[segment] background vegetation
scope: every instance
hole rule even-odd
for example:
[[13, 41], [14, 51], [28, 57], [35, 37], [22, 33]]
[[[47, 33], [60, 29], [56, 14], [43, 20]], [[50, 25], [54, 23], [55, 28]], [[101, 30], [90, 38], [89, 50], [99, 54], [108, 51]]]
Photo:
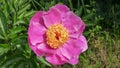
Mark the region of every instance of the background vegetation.
[[[0, 0], [0, 68], [59, 68], [57, 67], [62, 68], [119, 68], [120, 66], [120, 0]], [[82, 18], [86, 25], [86, 30], [84, 31], [84, 35], [85, 35], [88, 41], [88, 46], [89, 46], [88, 50], [79, 56], [79, 62], [78, 64], [73, 66], [68, 64], [65, 64], [61, 66], [55, 67], [50, 64], [43, 59], [45, 58], [40, 58], [38, 57], [32, 52], [27, 43], [27, 31], [29, 23], [30, 18], [34, 15], [36, 11], [43, 10], [48, 10], [49, 8], [50, 7], [58, 3], [62, 3], [67, 5], [73, 12]]]

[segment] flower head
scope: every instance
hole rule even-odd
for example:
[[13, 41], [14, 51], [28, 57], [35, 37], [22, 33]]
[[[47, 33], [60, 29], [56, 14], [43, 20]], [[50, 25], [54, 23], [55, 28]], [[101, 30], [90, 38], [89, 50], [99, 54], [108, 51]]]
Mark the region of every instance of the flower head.
[[36, 55], [40, 57], [45, 56], [46, 60], [54, 65], [60, 65], [66, 63], [73, 64], [77, 64], [78, 62], [79, 54], [80, 54], [86, 50], [87, 50], [88, 46], [87, 47], [87, 42], [85, 38], [82, 34], [83, 30], [85, 29], [85, 25], [83, 21], [82, 21], [80, 17], [76, 16], [72, 11], [70, 11], [68, 7], [62, 4], [57, 4], [49, 9], [49, 11], [39, 11], [31, 18], [28, 31], [28, 42], [30, 47]]

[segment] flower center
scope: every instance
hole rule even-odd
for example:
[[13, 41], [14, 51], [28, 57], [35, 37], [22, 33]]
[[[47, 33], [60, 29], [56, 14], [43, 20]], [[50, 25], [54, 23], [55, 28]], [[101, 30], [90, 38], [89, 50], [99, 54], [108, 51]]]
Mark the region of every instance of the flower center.
[[55, 24], [49, 27], [46, 31], [46, 43], [52, 48], [57, 48], [61, 46], [63, 45], [61, 44], [64, 44], [68, 39], [69, 35], [67, 30], [65, 30], [67, 29], [63, 27], [62, 24], [58, 23], [60, 24]]

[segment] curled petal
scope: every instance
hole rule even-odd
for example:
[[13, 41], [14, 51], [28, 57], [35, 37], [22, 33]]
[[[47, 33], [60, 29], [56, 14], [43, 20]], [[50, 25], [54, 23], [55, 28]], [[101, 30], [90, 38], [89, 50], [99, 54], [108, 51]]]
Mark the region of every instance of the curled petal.
[[33, 46], [31, 43], [29, 38], [28, 37], [28, 42], [30, 47], [34, 52], [37, 56], [42, 57], [45, 53], [42, 51], [38, 50], [37, 46]]
[[65, 57], [64, 57], [60, 49], [63, 49], [61, 48], [60, 47], [56, 54], [60, 57], [61, 61], [67, 62], [69, 60]]
[[51, 8], [50, 9], [43, 17], [45, 26], [48, 27], [54, 24], [62, 22], [59, 20], [61, 19], [60, 12], [55, 8], [53, 7]]
[[48, 54], [56, 54], [56, 53], [58, 49], [52, 49], [51, 47], [44, 43], [40, 43], [42, 44], [38, 44], [37, 48], [39, 48], [37, 49], [43, 52], [47, 55]]
[[32, 44], [33, 45], [37, 45], [35, 44], [40, 43], [44, 41], [44, 36], [46, 28], [45, 27], [43, 23], [42, 15], [45, 13], [42, 11], [37, 12], [32, 18], [31, 17], [30, 24], [28, 30], [28, 36]]
[[86, 39], [82, 34], [76, 42], [77, 42], [79, 46], [80, 43], [80, 48], [82, 51], [83, 52], [87, 50], [88, 49], [87, 40]]
[[[80, 17], [76, 16], [73, 12], [69, 11], [70, 12], [67, 12], [65, 17], [66, 18], [62, 19], [62, 23], [64, 26], [64, 28], [65, 26], [71, 35], [71, 37], [76, 38], [80, 37], [78, 36], [81, 35], [84, 29], [85, 29], [85, 25], [81, 19]], [[75, 36], [74, 36], [75, 33], [77, 35]], [[72, 34], [73, 34], [73, 35], [72, 35]]]
[[41, 44], [37, 46], [37, 48], [39, 52], [43, 52], [44, 54], [45, 56], [46, 54], [46, 60], [51, 63], [57, 65], [63, 64], [68, 61], [62, 54], [60, 50], [58, 49], [53, 49], [49, 47], [49, 46], [43, 43], [41, 43]]
[[79, 59], [78, 60], [78, 56], [73, 56], [69, 61], [68, 59], [68, 63], [73, 65], [77, 64]]
[[74, 56], [77, 56], [86, 50], [87, 50], [88, 46], [87, 48], [87, 42], [84, 36], [81, 35], [78, 39], [72, 39], [72, 38], [65, 44], [63, 46], [61, 51], [63, 55], [64, 56], [68, 59], [70, 59]]
[[54, 65], [60, 65], [65, 63], [65, 61], [62, 61], [60, 57], [56, 54], [52, 55], [48, 55], [46, 56], [46, 60]]
[[65, 13], [69, 11], [70, 11], [68, 7], [62, 4], [58, 4], [53, 7], [56, 8], [62, 13]]

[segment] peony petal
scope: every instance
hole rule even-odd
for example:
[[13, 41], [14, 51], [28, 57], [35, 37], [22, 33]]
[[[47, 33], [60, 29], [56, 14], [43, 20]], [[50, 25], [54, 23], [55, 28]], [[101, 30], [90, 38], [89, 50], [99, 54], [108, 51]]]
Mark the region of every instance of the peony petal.
[[68, 58], [66, 59], [70, 59], [74, 56], [77, 56], [88, 48], [87, 46], [87, 42], [84, 36], [81, 35], [78, 39], [74, 39], [70, 38], [68, 42], [62, 46], [62, 50], [61, 51], [64, 57]]
[[49, 54], [56, 54], [56, 53], [58, 49], [56, 49], [50, 48], [47, 44], [46, 45], [44, 41], [43, 43], [42, 43], [37, 46], [38, 50], [43, 51], [46, 55]]
[[[80, 17], [76, 16], [73, 12], [69, 11], [70, 12], [67, 12], [65, 17], [66, 18], [62, 19], [62, 25], [63, 23], [64, 27], [66, 27], [66, 28], [71, 35], [71, 37], [76, 38], [78, 38], [79, 35], [81, 35], [85, 27], [85, 25], [81, 19]], [[75, 36], [74, 36], [75, 33], [77, 35]], [[73, 35], [72, 35], [72, 34], [73, 34]]]
[[71, 58], [68, 62], [68, 63], [73, 65], [77, 64], [79, 59], [78, 60], [78, 56], [75, 56]]
[[80, 32], [77, 32], [69, 34], [70, 39], [71, 38], [75, 38], [76, 39], [81, 35]]
[[62, 61], [60, 57], [56, 54], [52, 55], [48, 55], [46, 56], [46, 60], [54, 65], [60, 65], [65, 63], [65, 61]]
[[64, 57], [61, 51], [62, 48], [60, 48], [58, 49], [56, 54], [60, 57], [61, 61], [67, 62], [69, 60], [65, 57]]
[[55, 8], [54, 7], [50, 8], [50, 9], [43, 17], [45, 26], [48, 27], [54, 24], [62, 22], [61, 21], [61, 17], [60, 14], [61, 16], [60, 12]]
[[28, 43], [30, 47], [37, 56], [42, 57], [45, 53], [44, 52], [37, 49], [37, 45], [35, 46], [32, 45], [29, 38], [28, 39]]
[[37, 45], [35, 44], [40, 43], [44, 41], [44, 36], [46, 28], [45, 27], [43, 23], [44, 22], [42, 18], [42, 15], [45, 13], [42, 11], [37, 12], [32, 18], [31, 17], [30, 24], [28, 30], [28, 36], [32, 44], [33, 45]]
[[[44, 52], [45, 53], [44, 56], [45, 54], [47, 58], [45, 59], [49, 59], [47, 60], [51, 63], [52, 62], [52, 64], [58, 64], [56, 65], [62, 64], [68, 61], [62, 54], [59, 47], [59, 49], [53, 49], [51, 48], [47, 45], [43, 43], [41, 43], [41, 44], [37, 46], [37, 48], [40, 52]], [[53, 59], [54, 58], [56, 59]], [[52, 58], [52, 61], [51, 60]]]
[[64, 44], [61, 51], [64, 57], [65, 57], [69, 60], [74, 56], [78, 56], [79, 55], [81, 51], [80, 48], [75, 45], [75, 43], [73, 44], [74, 43], [70, 44], [71, 43], [67, 44]]
[[88, 49], [87, 40], [86, 39], [82, 34], [77, 41], [77, 42], [80, 46], [80, 48], [82, 51], [83, 52], [87, 50]]
[[68, 7], [65, 5], [62, 4], [58, 4], [53, 7], [56, 8], [62, 13], [65, 13], [69, 11], [70, 11]]

